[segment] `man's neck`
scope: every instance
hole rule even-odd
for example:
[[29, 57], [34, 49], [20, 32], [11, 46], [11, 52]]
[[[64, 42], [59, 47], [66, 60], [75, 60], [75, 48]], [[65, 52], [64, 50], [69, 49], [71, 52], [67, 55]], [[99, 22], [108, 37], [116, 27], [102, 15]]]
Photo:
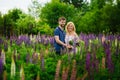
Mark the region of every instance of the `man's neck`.
[[58, 27], [62, 30], [64, 30], [64, 28], [60, 26]]

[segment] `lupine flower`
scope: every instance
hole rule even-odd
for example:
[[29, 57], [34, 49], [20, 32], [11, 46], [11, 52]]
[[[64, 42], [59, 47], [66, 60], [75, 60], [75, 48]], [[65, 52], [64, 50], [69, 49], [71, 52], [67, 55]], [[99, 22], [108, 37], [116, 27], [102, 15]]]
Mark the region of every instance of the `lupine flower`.
[[51, 37], [50, 39], [50, 43], [53, 47], [54, 41], [54, 37]]
[[3, 62], [4, 66], [6, 63], [5, 53], [3, 49], [1, 53], [1, 58]]
[[106, 58], [107, 66], [110, 72], [113, 72], [113, 65], [111, 57], [110, 52], [108, 49], [106, 52]]
[[98, 69], [99, 65], [98, 67], [99, 63], [97, 57], [96, 59], [96, 54], [94, 52], [93, 59], [93, 70], [94, 68], [97, 73], [98, 71]]
[[76, 80], [76, 76], [77, 72], [76, 67], [76, 60], [73, 60], [73, 64], [72, 69], [70, 80]]
[[39, 71], [37, 74], [36, 80], [40, 80]]
[[2, 38], [0, 38], [0, 44], [2, 44]]
[[77, 49], [76, 46], [74, 46], [73, 51], [74, 56], [75, 56], [77, 51], [75, 50]]
[[27, 64], [30, 60], [30, 54], [28, 52], [26, 55], [26, 62]]
[[86, 80], [84, 79], [88, 76], [88, 72], [86, 72], [83, 76], [81, 80]]
[[7, 51], [8, 49], [8, 44], [6, 40], [4, 42], [4, 50]]
[[101, 39], [102, 43], [102, 45], [105, 41], [106, 39], [104, 34]]
[[56, 68], [55, 80], [59, 80], [59, 76], [61, 65], [61, 60], [58, 60], [58, 62]]
[[20, 80], [25, 80], [25, 77], [23, 65], [21, 65], [20, 74]]
[[30, 56], [30, 61], [31, 65], [33, 62], [31, 61], [33, 61], [31, 57]]
[[15, 76], [16, 68], [14, 60], [14, 57], [12, 55], [12, 59], [11, 68], [11, 78]]
[[92, 41], [93, 40], [89, 40], [89, 48], [88, 46], [89, 51], [91, 51]]
[[80, 58], [82, 61], [82, 54], [83, 50], [82, 46], [80, 46]]
[[119, 54], [119, 42], [118, 44], [119, 40], [118, 42], [116, 38], [115, 42], [116, 50], [115, 54], [116, 52], [116, 56], [120, 55]]
[[69, 69], [69, 65], [67, 68], [63, 68], [62, 75], [62, 80], [67, 80], [68, 76]]
[[89, 74], [90, 72], [90, 68], [91, 64], [90, 60], [91, 62], [90, 58], [91, 60], [91, 54], [88, 52], [86, 56], [86, 69], [88, 72]]
[[6, 59], [4, 50], [2, 50], [1, 54], [1, 58], [3, 62], [4, 66], [6, 63]]
[[105, 57], [103, 57], [102, 60], [102, 68], [105, 69]]
[[0, 55], [1, 57], [2, 50], [1, 48], [0, 51]]
[[0, 74], [3, 73], [3, 62], [1, 58], [0, 59]]
[[41, 62], [41, 67], [43, 71], [44, 69], [44, 56], [42, 52], [41, 52], [40, 56]]
[[34, 63], [36, 63], [36, 58], [35, 54], [37, 53], [33, 52], [32, 57], [32, 63], [36, 64]]
[[21, 56], [18, 52], [17, 59], [18, 60], [20, 60]]
[[110, 72], [113, 72], [114, 66], [112, 62], [111, 53], [110, 48], [110, 44], [108, 43], [109, 44], [105, 43], [104, 42], [105, 45], [104, 50], [105, 48], [106, 58], [106, 63], [107, 67]]
[[7, 80], [7, 71], [5, 69], [3, 75], [3, 80]]

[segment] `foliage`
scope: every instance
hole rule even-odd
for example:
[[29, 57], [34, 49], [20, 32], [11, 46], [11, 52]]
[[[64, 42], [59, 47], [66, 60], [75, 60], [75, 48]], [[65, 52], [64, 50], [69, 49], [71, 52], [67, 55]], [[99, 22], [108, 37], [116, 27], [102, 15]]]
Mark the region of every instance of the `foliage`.
[[119, 30], [120, 25], [119, 20], [120, 22], [120, 16], [118, 15], [120, 11], [120, 9], [116, 6], [118, 5], [111, 6], [113, 5], [107, 4], [108, 5], [104, 6], [105, 7], [101, 10], [102, 14], [101, 16], [103, 20], [105, 23], [103, 23], [108, 25], [106, 26], [109, 26], [110, 31], [114, 33], [116, 32], [120, 32], [120, 28]]
[[39, 33], [49, 35], [53, 35], [53, 28], [50, 27], [47, 23], [40, 21], [38, 22], [35, 32], [37, 30]]
[[[112, 3], [109, 1], [105, 2], [107, 1], [100, 2], [102, 1], [97, 0], [93, 0], [91, 3], [90, 8], [86, 13], [83, 13], [83, 11], [79, 11], [76, 18], [75, 16], [73, 20], [75, 24], [77, 29], [76, 29], [79, 34], [81, 32], [90, 33], [88, 32], [93, 33], [99, 33], [104, 31], [106, 32], [110, 32], [115, 33], [120, 32], [119, 28], [118, 28], [120, 24], [118, 23], [120, 20], [119, 16], [120, 17], [118, 14], [120, 10], [118, 8], [116, 4]], [[98, 3], [100, 4], [97, 4]], [[103, 5], [100, 5], [101, 4]]]
[[34, 28], [36, 23], [35, 22], [35, 18], [32, 17], [32, 16], [24, 14], [21, 14], [20, 17], [19, 21], [18, 19], [16, 23], [17, 29], [18, 34], [23, 34], [28, 33], [28, 34], [32, 33], [32, 29]]
[[65, 2], [65, 3], [74, 5], [76, 8], [81, 8], [83, 6], [84, 2], [84, 0], [60, 0], [61, 2]]
[[67, 18], [67, 21], [71, 21], [74, 16], [76, 11], [75, 12], [75, 8], [71, 5], [70, 5], [63, 3], [58, 2], [60, 1], [55, 1], [53, 0], [52, 2], [48, 3], [43, 7], [42, 8], [40, 18], [41, 20], [49, 25], [51, 26], [49, 27], [55, 28], [57, 26], [58, 22], [58, 18], [61, 16], [63, 16]]

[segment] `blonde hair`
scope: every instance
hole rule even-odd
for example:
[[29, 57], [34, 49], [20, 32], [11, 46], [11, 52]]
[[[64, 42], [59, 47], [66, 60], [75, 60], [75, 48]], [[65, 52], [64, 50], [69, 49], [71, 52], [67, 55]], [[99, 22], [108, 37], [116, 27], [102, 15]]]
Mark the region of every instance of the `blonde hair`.
[[73, 33], [77, 34], [76, 33], [76, 29], [75, 26], [73, 22], [68, 22], [65, 28], [67, 34], [68, 33], [69, 35], [69, 32], [67, 28], [68, 28], [68, 26], [72, 25], [73, 27]]

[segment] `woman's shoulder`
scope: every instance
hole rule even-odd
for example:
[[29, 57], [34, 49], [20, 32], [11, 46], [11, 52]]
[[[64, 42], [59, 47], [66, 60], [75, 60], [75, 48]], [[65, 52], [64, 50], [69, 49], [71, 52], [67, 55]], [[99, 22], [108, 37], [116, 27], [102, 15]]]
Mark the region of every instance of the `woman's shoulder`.
[[78, 37], [77, 33], [74, 33], [74, 36], [77, 37]]

